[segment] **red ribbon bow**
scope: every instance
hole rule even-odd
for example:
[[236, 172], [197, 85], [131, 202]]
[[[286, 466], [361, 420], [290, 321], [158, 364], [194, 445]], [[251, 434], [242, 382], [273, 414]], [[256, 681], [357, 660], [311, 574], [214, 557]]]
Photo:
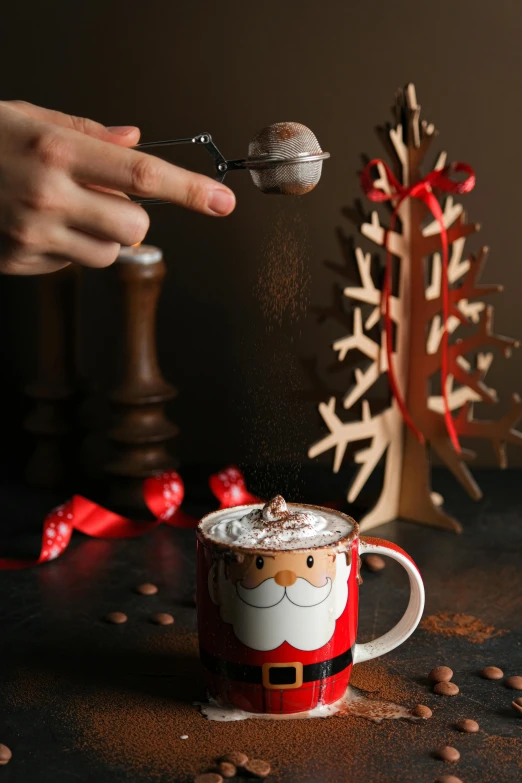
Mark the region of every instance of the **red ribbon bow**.
[[[441, 170], [434, 170], [417, 182], [406, 187], [399, 182], [385, 162], [379, 159], [373, 159], [366, 166], [361, 175], [361, 187], [369, 199], [374, 202], [396, 201], [389, 227], [385, 234], [384, 245], [387, 251], [385, 277], [382, 295], [382, 306], [385, 320], [386, 348], [390, 386], [405, 422], [421, 443], [424, 443], [424, 436], [415, 424], [407, 408], [396, 378], [392, 357], [393, 326], [390, 311], [392, 255], [388, 245], [389, 234], [393, 231], [400, 206], [408, 198], [417, 198], [424, 202], [439, 223], [442, 249], [442, 278], [441, 282], [443, 305], [443, 330], [441, 340], [441, 380], [445, 422], [448, 434], [457, 453], [461, 452], [456, 430], [449, 406], [447, 390], [448, 362], [448, 333], [447, 324], [449, 316], [448, 249], [448, 238], [441, 207], [433, 192], [433, 188], [444, 192], [462, 194], [470, 192], [475, 187], [475, 173], [469, 165], [461, 162], [454, 163]], [[379, 187], [375, 187], [372, 171], [375, 166], [383, 166], [391, 189], [389, 193]], [[453, 180], [448, 176], [449, 172], [463, 172], [468, 175], [465, 180], [458, 182]]]
[[178, 527], [194, 527], [197, 521], [182, 512], [179, 508], [184, 496], [184, 485], [179, 475], [172, 471], [145, 480], [143, 484], [143, 497], [148, 508], [157, 518], [149, 522], [136, 522], [110, 511], [80, 495], [76, 495], [49, 513], [44, 520], [40, 557], [32, 559], [0, 558], [0, 569], [15, 570], [37, 565], [54, 559], [61, 555], [68, 545], [74, 529], [94, 538], [121, 539], [141, 536], [163, 522]]
[[[74, 529], [94, 538], [119, 539], [138, 537], [148, 532], [163, 522], [175, 527], [191, 528], [197, 526], [197, 520], [184, 513], [180, 508], [184, 495], [184, 485], [180, 476], [174, 471], [163, 473], [145, 480], [143, 484], [143, 495], [146, 505], [157, 519], [149, 522], [137, 522], [115, 513], [80, 495], [76, 495], [49, 513], [44, 520], [40, 556], [35, 559], [0, 558], [0, 570], [16, 570], [40, 564], [57, 558], [65, 551], [71, 539]], [[230, 466], [210, 477], [209, 484], [214, 495], [220, 502], [220, 508], [225, 508], [259, 502], [259, 498], [248, 492], [243, 474], [236, 466]]]

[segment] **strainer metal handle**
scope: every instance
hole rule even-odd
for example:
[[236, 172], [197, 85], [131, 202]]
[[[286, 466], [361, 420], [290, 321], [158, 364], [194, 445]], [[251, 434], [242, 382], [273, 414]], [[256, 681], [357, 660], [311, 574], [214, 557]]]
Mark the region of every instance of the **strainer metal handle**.
[[[198, 144], [204, 146], [213, 159], [216, 171], [216, 181], [223, 182], [225, 176], [228, 171], [245, 168], [246, 160], [227, 161], [212, 140], [212, 136], [208, 133], [201, 133], [193, 137], [183, 138], [170, 140], [146, 142], [140, 144], [136, 146], [138, 150], [172, 146], [184, 144]], [[148, 198], [135, 201], [133, 203], [144, 204], [163, 204], [170, 203], [159, 199]]]

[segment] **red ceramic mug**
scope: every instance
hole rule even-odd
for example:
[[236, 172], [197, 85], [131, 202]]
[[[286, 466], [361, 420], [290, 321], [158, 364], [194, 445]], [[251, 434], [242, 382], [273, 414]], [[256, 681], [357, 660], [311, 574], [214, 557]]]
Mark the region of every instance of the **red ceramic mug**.
[[[332, 545], [285, 549], [249, 548], [214, 540], [209, 531], [222, 519], [236, 513], [238, 519], [263, 505], [251, 505], [216, 511], [204, 517], [197, 528], [197, 605], [200, 652], [210, 695], [219, 701], [253, 713], [291, 714], [308, 711], [322, 704], [334, 703], [343, 696], [348, 685], [353, 664], [383, 655], [403, 643], [418, 626], [424, 606], [424, 588], [418, 569], [408, 554], [395, 544], [376, 538], [360, 537], [357, 522], [340, 512], [302, 504], [288, 504], [288, 511], [305, 512], [339, 517], [346, 534]], [[410, 583], [410, 598], [405, 614], [396, 626], [381, 637], [364, 644], [356, 644], [359, 593], [358, 570], [360, 554], [383, 554], [397, 560], [407, 571]]]

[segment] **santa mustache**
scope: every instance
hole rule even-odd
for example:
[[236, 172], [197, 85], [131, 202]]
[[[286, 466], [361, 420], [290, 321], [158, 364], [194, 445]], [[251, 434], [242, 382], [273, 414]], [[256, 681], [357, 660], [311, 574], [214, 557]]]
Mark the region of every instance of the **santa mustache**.
[[270, 608], [280, 603], [286, 598], [296, 606], [305, 607], [311, 607], [319, 604], [326, 600], [332, 591], [332, 580], [328, 577], [325, 585], [318, 587], [303, 578], [299, 577], [293, 585], [286, 587], [277, 584], [273, 578], [267, 579], [255, 588], [246, 588], [238, 581], [236, 585], [236, 592], [242, 601], [250, 606], [257, 608]]

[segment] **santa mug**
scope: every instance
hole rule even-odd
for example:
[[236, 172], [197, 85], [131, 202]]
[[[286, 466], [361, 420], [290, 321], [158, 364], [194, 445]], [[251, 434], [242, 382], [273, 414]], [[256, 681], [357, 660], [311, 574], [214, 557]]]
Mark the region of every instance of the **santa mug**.
[[[263, 505], [251, 505], [216, 511], [203, 518], [197, 528], [197, 606], [200, 653], [210, 695], [219, 701], [253, 713], [288, 714], [304, 712], [338, 701], [345, 694], [353, 665], [383, 655], [403, 643], [418, 626], [424, 606], [424, 588], [418, 569], [408, 554], [395, 544], [379, 539], [359, 536], [357, 522], [341, 512], [305, 504], [288, 504], [289, 511], [335, 516], [342, 521], [344, 535], [332, 545], [285, 549], [249, 548], [212, 539], [208, 531], [233, 511], [239, 518]], [[360, 554], [387, 555], [398, 561], [408, 573], [410, 586], [409, 604], [402, 618], [395, 627], [375, 640], [362, 644], [356, 643], [358, 616]]]

